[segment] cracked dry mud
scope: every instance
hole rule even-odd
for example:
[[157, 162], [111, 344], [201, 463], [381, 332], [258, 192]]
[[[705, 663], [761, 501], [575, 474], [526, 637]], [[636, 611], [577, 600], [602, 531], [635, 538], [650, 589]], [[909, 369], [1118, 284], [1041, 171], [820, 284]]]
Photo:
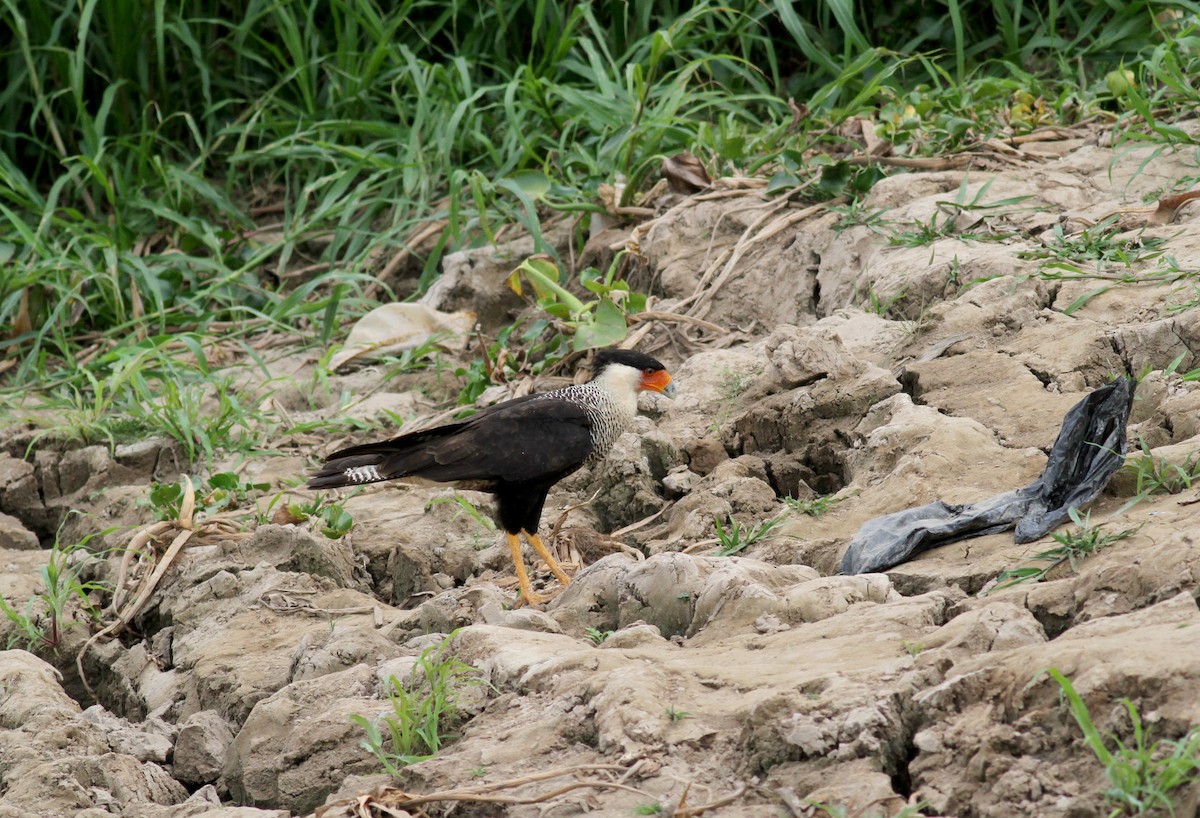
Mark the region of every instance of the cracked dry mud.
[[[358, 525], [337, 542], [291, 526], [261, 525], [248, 539], [203, 541], [184, 550], [131, 630], [90, 650], [84, 666], [100, 704], [87, 699], [71, 663], [85, 633], [72, 630], [58, 670], [20, 649], [0, 653], [0, 816], [233, 816], [352, 815], [347, 800], [388, 785], [419, 794], [507, 783], [493, 793], [528, 800], [561, 788], [561, 794], [535, 804], [444, 800], [423, 806], [433, 816], [630, 815], [637, 806], [711, 818], [811, 814], [810, 800], [886, 816], [920, 802], [929, 816], [1106, 816], [1104, 775], [1045, 669], [1053, 666], [1072, 679], [1101, 731], [1129, 736], [1121, 696], [1133, 699], [1157, 737], [1177, 738], [1200, 721], [1200, 502], [1195, 492], [1151, 497], [1122, 511], [1136, 487], [1121, 473], [1091, 510], [1093, 520], [1136, 533], [1040, 583], [980, 594], [994, 577], [1048, 546], [1016, 546], [1007, 532], [934, 549], [881, 575], [836, 576], [839, 557], [858, 528], [872, 517], [931, 501], [972, 502], [1027, 483], [1041, 471], [1066, 409], [1115, 373], [1141, 374], [1129, 435], [1175, 463], [1200, 449], [1200, 385], [1172, 375], [1200, 367], [1200, 319], [1194, 278], [1134, 283], [1041, 279], [1036, 253], [1056, 223], [1076, 231], [1195, 172], [1178, 157], [1115, 153], [1080, 143], [1057, 159], [960, 172], [896, 175], [876, 185], [862, 212], [885, 208], [893, 230], [946, 211], [966, 179], [968, 200], [989, 180], [988, 198], [1030, 197], [985, 219], [959, 210], [956, 233], [919, 247], [892, 247], [876, 227], [837, 228], [840, 214], [822, 210], [772, 230], [793, 212], [755, 194], [663, 200], [659, 218], [637, 234], [645, 258], [634, 284], [659, 297], [658, 308], [722, 326], [722, 334], [680, 321], [647, 325], [640, 347], [660, 356], [677, 377], [677, 401], [652, 400], [606, 462], [572, 477], [551, 492], [544, 527], [567, 505], [596, 499], [572, 513], [559, 539], [590, 563], [546, 610], [511, 609], [511, 568], [499, 539], [436, 490], [374, 486], [346, 502]], [[45, 542], [70, 507], [94, 512], [68, 521], [68, 537], [116, 522], [144, 524], [146, 482], [175, 478], [181, 454], [161, 441], [119, 448], [38, 448], [28, 460], [19, 429], [5, 438], [0, 472], [0, 593], [21, 600], [35, 591]], [[398, 782], [380, 774], [348, 716], [383, 712], [388, 677], [410, 678], [419, 652], [458, 628], [452, 653], [479, 669], [489, 685], [469, 691], [463, 734], [434, 759], [408, 768]], [[441, 309], [473, 308], [493, 331], [522, 307], [499, 283], [511, 265], [505, 252], [461, 255], [427, 301]], [[1133, 271], [1200, 268], [1200, 206], [1189, 206], [1172, 225], [1146, 227], [1145, 214], [1122, 213], [1127, 238], [1163, 237], [1162, 256], [1138, 262]], [[428, 381], [366, 369], [339, 378], [338, 389], [377, 390], [370, 405], [429, 419], [441, 408], [418, 391]], [[715, 556], [713, 518], [730, 515], [745, 526], [784, 516], [770, 536], [729, 557]], [[306, 469], [305, 455], [343, 441], [306, 440], [286, 457], [251, 463], [247, 476], [274, 482]], [[818, 519], [790, 509], [780, 498], [836, 494], [838, 501]], [[304, 382], [315, 357], [297, 354], [276, 365]], [[1178, 815], [1196, 814], [1200, 786], [1178, 792]], [[893, 304], [886, 318], [863, 308], [872, 301]]]

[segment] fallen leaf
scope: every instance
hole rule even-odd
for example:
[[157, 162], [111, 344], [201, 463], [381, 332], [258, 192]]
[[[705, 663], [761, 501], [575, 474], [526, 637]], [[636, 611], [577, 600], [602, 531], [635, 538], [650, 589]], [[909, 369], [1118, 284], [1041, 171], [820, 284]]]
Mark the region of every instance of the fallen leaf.
[[394, 303], [379, 307], [363, 316], [352, 328], [343, 347], [330, 361], [330, 369], [336, 371], [351, 361], [362, 357], [390, 354], [418, 346], [436, 335], [456, 336], [470, 332], [476, 322], [475, 314], [470, 311], [445, 313], [419, 303]]
[[1177, 216], [1180, 208], [1187, 203], [1200, 197], [1200, 190], [1194, 190], [1183, 193], [1163, 196], [1159, 200], [1157, 209], [1151, 216], [1149, 221], [1154, 224], [1171, 224]]
[[672, 190], [677, 193], [686, 194], [696, 193], [706, 189], [711, 186], [711, 180], [703, 164], [692, 154], [685, 152], [674, 155], [664, 160], [661, 171], [662, 175], [666, 178]]
[[308, 517], [299, 511], [294, 505], [285, 503], [280, 505], [273, 514], [271, 522], [276, 525], [297, 524], [304, 522]]

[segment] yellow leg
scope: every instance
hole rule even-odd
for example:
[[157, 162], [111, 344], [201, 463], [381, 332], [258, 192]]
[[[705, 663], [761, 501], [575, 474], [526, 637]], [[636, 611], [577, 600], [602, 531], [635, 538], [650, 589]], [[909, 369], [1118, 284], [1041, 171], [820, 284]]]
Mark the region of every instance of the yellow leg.
[[547, 599], [535, 594], [532, 589], [523, 559], [519, 536], [505, 532], [505, 536], [510, 549], [521, 593], [521, 600], [531, 606], [542, 605]]
[[554, 575], [564, 587], [570, 585], [570, 579], [564, 571], [557, 560], [544, 544], [536, 533], [531, 533], [524, 530], [522, 532], [526, 537], [532, 547], [537, 554], [547, 565]]

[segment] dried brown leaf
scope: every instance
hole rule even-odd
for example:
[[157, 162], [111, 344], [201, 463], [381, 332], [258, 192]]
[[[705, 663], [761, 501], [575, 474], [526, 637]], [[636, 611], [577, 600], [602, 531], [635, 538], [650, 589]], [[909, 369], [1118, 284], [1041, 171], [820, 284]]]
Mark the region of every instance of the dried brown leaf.
[[1182, 193], [1163, 196], [1159, 200], [1157, 208], [1148, 221], [1153, 224], [1170, 224], [1175, 220], [1180, 209], [1189, 202], [1200, 197], [1200, 190], [1195, 190]]
[[673, 191], [682, 194], [690, 194], [699, 192], [710, 187], [712, 183], [706, 169], [700, 160], [690, 153], [684, 152], [675, 155], [664, 160], [661, 171]]

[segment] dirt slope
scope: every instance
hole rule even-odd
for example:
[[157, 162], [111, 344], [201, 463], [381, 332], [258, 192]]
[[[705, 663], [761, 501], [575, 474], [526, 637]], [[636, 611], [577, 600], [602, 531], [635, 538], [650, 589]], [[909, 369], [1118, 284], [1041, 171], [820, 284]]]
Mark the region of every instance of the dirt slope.
[[[514, 580], [499, 538], [439, 490], [374, 486], [346, 502], [358, 525], [339, 541], [290, 525], [261, 525], [247, 537], [199, 536], [180, 555], [131, 629], [90, 649], [84, 667], [100, 705], [86, 698], [71, 661], [87, 634], [73, 631], [59, 670], [18, 649], [0, 653], [0, 815], [239, 816], [353, 814], [351, 798], [388, 784], [413, 794], [457, 790], [459, 796], [424, 805], [430, 815], [627, 815], [657, 803], [663, 815], [766, 816], [815, 814], [810, 800], [882, 816], [921, 802], [927, 815], [1077, 817], [1108, 815], [1106, 778], [1045, 668], [1070, 676], [1102, 733], [1131, 734], [1121, 696], [1132, 699], [1157, 738], [1178, 738], [1200, 721], [1199, 498], [1194, 489], [1125, 506], [1138, 489], [1123, 472], [1090, 511], [1093, 524], [1133, 533], [1076, 565], [1057, 568], [1042, 581], [988, 593], [993, 579], [1055, 543], [1016, 546], [1008, 532], [934, 549], [883, 574], [836, 576], [840, 556], [859, 527], [872, 517], [932, 501], [971, 502], [1026, 484], [1040, 473], [1066, 410], [1115, 374], [1142, 375], [1128, 432], [1169, 462], [1184, 463], [1200, 449], [1200, 385], [1178, 375], [1200, 367], [1200, 205], [1185, 206], [1168, 225], [1152, 223], [1153, 199], [1196, 173], [1182, 156], [1112, 151], [1077, 141], [1035, 144], [967, 170], [892, 176], [852, 214], [767, 199], [751, 187], [660, 201], [660, 216], [633, 231], [644, 260], [632, 277], [671, 317], [638, 325], [639, 347], [660, 356], [676, 376], [679, 399], [645, 398], [642, 416], [605, 463], [575, 475], [552, 492], [544, 528], [568, 505], [596, 498], [570, 515], [558, 545], [590, 563], [545, 611], [509, 610]], [[28, 549], [71, 506], [142, 524], [147, 480], [172, 479], [178, 455], [166, 444], [39, 453], [27, 464], [16, 435], [0, 465], [0, 536], [0, 594], [24, 600], [46, 552]], [[432, 760], [407, 768], [399, 782], [381, 775], [349, 716], [383, 713], [389, 676], [412, 677], [416, 655], [457, 628], [451, 651], [480, 670], [488, 685], [470, 690], [462, 736]], [[498, 284], [512, 260], [474, 252], [427, 301], [442, 310], [469, 307], [499, 326], [522, 306]], [[440, 408], [425, 374], [382, 381], [371, 367], [343, 377], [335, 387], [375, 391], [370, 405], [431, 419]], [[771, 534], [728, 557], [716, 556], [714, 516], [749, 527], [781, 517]], [[247, 476], [275, 481], [304, 470], [305, 456], [343, 441], [300, 441], [291, 457], [250, 464]], [[782, 502], [832, 494], [837, 501], [815, 519]], [[276, 364], [303, 384], [314, 362], [299, 355]], [[1196, 814], [1200, 785], [1176, 792], [1179, 816]], [[1131, 261], [1098, 263], [1095, 253], [1112, 244]], [[1080, 232], [1113, 214], [1118, 233], [1097, 229]], [[402, 803], [395, 790], [379, 790], [376, 804]], [[588, 252], [629, 237], [609, 231]]]

